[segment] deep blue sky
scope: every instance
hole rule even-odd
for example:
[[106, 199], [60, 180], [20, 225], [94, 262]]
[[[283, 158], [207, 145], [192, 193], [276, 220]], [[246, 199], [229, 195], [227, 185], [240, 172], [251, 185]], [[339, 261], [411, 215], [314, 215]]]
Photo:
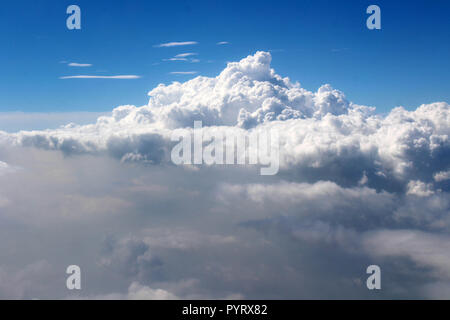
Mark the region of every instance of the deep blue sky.
[[[258, 50], [272, 50], [272, 65], [279, 74], [300, 82], [303, 87], [314, 91], [325, 82], [345, 92], [348, 98], [356, 103], [376, 106], [381, 113], [399, 105], [412, 109], [423, 103], [438, 101], [450, 101], [450, 1], [246, 1], [153, 1], [45, 0], [27, 1], [2, 1], [0, 11], [0, 112], [18, 111], [33, 112], [66, 111], [108, 111], [121, 104], [147, 104], [147, 92], [158, 84], [189, 80], [193, 75], [172, 75], [173, 71], [198, 71], [199, 75], [216, 76], [225, 66], [226, 62], [238, 60]], [[72, 4], [80, 5], [82, 13], [82, 30], [72, 32], [66, 28], [66, 7]], [[382, 31], [366, 29], [366, 7], [371, 4], [380, 5], [382, 15]], [[87, 79], [62, 80], [58, 77], [77, 74], [103, 75], [135, 74], [143, 77], [135, 80]], [[195, 52], [200, 62], [161, 61], [184, 52]], [[172, 41], [197, 41], [199, 45], [156, 49], [155, 45]], [[88, 68], [69, 67], [60, 61], [94, 64]], [[231, 43], [223, 46], [215, 45], [221, 40]]]

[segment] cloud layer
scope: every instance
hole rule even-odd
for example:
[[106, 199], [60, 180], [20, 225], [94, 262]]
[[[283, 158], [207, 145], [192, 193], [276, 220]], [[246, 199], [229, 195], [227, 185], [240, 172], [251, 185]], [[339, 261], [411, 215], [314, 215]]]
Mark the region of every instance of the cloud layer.
[[[11, 263], [1, 270], [14, 270], [16, 276], [7, 281], [0, 277], [0, 294], [27, 297], [33, 295], [65, 297], [174, 298], [406, 298], [449, 297], [448, 253], [450, 225], [450, 106], [444, 102], [425, 104], [412, 111], [399, 107], [384, 116], [377, 114], [375, 108], [353, 104], [340, 91], [324, 84], [314, 93], [277, 74], [271, 67], [271, 54], [258, 52], [237, 62], [232, 62], [215, 78], [199, 76], [183, 83], [162, 84], [149, 91], [149, 105], [138, 107], [129, 105], [115, 108], [111, 115], [99, 117], [95, 123], [84, 125], [71, 124], [55, 129], [11, 133], [1, 132], [0, 201], [1, 218], [9, 228], [1, 237], [8, 241], [23, 235], [20, 241], [27, 242], [27, 231], [45, 238], [36, 252], [48, 252], [44, 265], [63, 270], [68, 258], [50, 254], [57, 242], [61, 251], [72, 247], [73, 258], [92, 275], [102, 275], [102, 280], [90, 278], [83, 295], [69, 294], [55, 282], [31, 291], [22, 283], [35, 275], [33, 269], [22, 271]], [[280, 137], [280, 173], [275, 177], [261, 177], [253, 166], [174, 166], [170, 160], [173, 133], [191, 132], [195, 120], [202, 120], [204, 134], [222, 132], [245, 133], [277, 129]], [[375, 294], [365, 289], [366, 267], [371, 264], [380, 264], [383, 274], [383, 291]], [[33, 255], [26, 264], [34, 265], [45, 258]], [[6, 248], [2, 261], [11, 261]], [[11, 291], [16, 282], [21, 291]], [[71, 246], [68, 236], [78, 244]], [[21, 253], [25, 258], [32, 248]]]

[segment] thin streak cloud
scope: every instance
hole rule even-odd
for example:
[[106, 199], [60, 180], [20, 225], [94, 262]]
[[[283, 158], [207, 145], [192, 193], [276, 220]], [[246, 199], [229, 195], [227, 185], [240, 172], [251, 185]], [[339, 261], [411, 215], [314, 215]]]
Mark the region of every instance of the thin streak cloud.
[[179, 75], [190, 75], [195, 74], [198, 72], [196, 71], [178, 71], [174, 72], [170, 72], [170, 74]]
[[141, 78], [141, 76], [135, 75], [124, 75], [104, 76], [84, 75], [76, 75], [74, 76], [65, 76], [58, 78], [61, 79], [137, 79]]
[[162, 60], [165, 61], [187, 61], [187, 59], [185, 58], [178, 57], [180, 58], [175, 57], [174, 58], [164, 59]]
[[185, 57], [197, 55], [197, 53], [194, 53], [190, 52], [188, 53], [184, 53], [178, 54], [174, 57], [177, 58], [185, 58]]
[[180, 46], [195, 45], [199, 43], [195, 41], [186, 41], [184, 42], [174, 42], [164, 43], [156, 45], [154, 46], [157, 47], [171, 47]]
[[91, 67], [92, 65], [93, 64], [77, 63], [71, 62], [73, 63], [69, 63], [68, 66], [73, 67]]

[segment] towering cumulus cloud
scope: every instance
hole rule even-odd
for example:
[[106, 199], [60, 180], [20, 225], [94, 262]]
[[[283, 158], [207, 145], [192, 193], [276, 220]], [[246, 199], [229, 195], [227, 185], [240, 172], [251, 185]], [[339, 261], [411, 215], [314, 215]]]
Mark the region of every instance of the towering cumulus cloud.
[[[161, 84], [149, 92], [149, 104], [144, 106], [121, 106], [89, 125], [70, 124], [55, 130], [0, 132], [0, 201], [3, 257], [0, 269], [0, 296], [20, 297], [221, 298], [368, 298], [375, 297], [396, 298], [427, 297], [450, 298], [450, 215], [450, 106], [444, 102], [425, 104], [410, 112], [398, 106], [382, 117], [374, 108], [355, 104], [347, 100], [342, 92], [324, 84], [314, 93], [275, 73], [271, 66], [271, 54], [258, 52], [237, 62], [231, 62], [216, 78], [198, 77], [183, 83]], [[175, 166], [170, 159], [174, 134], [192, 133], [195, 121], [201, 120], [203, 134], [224, 133], [245, 134], [274, 130], [279, 134], [280, 170], [276, 176], [261, 177], [252, 166]], [[60, 287], [59, 271], [75, 261], [92, 275], [82, 295], [76, 296]], [[365, 287], [366, 269], [369, 264], [380, 265], [383, 273], [383, 290], [375, 295]], [[6, 245], [12, 242], [22, 259], [13, 259], [13, 250]], [[19, 260], [27, 262], [28, 267], [14, 264]]]

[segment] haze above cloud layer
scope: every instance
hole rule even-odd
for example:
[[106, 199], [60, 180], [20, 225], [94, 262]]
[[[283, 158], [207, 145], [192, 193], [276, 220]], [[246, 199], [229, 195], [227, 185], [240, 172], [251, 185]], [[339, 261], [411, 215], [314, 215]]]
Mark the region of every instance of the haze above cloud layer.
[[[314, 93], [279, 75], [270, 67], [271, 54], [258, 52], [238, 62], [232, 62], [215, 78], [199, 76], [183, 83], [162, 84], [151, 90], [148, 106], [117, 106], [110, 116], [100, 116], [95, 123], [84, 125], [70, 124], [60, 128], [12, 133], [0, 132], [0, 230], [0, 297], [19, 298], [300, 298], [450, 298], [449, 250], [450, 246], [450, 106], [444, 101], [419, 106], [414, 112], [398, 107], [385, 116], [378, 115], [373, 108], [350, 103], [342, 92], [324, 84]], [[176, 167], [170, 162], [171, 134], [191, 131], [195, 120], [203, 121], [203, 133], [278, 130], [280, 137], [280, 172], [275, 177], [261, 177], [254, 166], [216, 166]], [[65, 289], [65, 268], [70, 264], [78, 264], [84, 275], [82, 292], [75, 296]], [[381, 265], [383, 291], [370, 293], [365, 286], [366, 267], [371, 264]]]

